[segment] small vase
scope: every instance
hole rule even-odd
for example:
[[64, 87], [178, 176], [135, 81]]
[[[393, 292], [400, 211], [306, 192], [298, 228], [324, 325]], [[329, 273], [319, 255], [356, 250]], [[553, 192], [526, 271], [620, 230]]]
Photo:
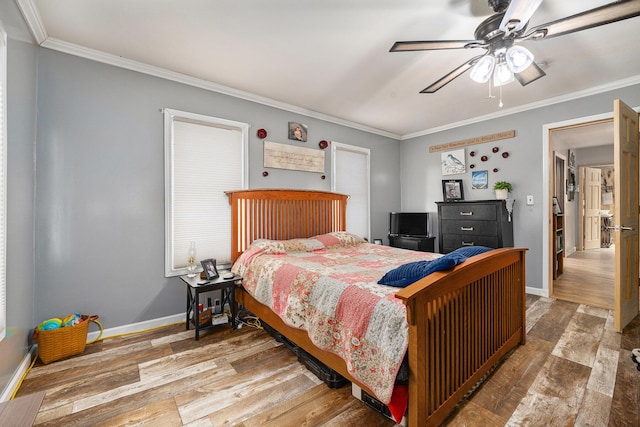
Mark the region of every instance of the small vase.
[[496, 195], [496, 199], [503, 200], [508, 198], [508, 190], [504, 189], [499, 189], [501, 190], [495, 190]]

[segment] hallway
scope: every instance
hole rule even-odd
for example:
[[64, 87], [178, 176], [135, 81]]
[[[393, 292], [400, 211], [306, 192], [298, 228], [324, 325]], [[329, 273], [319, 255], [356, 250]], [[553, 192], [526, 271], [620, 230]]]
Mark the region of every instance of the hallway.
[[553, 281], [553, 298], [565, 300], [600, 308], [613, 309], [614, 301], [614, 265], [615, 249], [611, 247], [584, 251], [576, 251], [569, 257], [564, 257], [564, 272], [558, 279]]

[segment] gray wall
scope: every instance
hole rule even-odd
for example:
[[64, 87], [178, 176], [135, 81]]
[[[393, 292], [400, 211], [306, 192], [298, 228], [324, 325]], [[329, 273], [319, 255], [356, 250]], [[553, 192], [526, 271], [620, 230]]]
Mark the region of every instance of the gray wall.
[[184, 312], [184, 289], [177, 278], [164, 278], [164, 248], [163, 117], [160, 110], [165, 107], [250, 123], [249, 187], [330, 189], [330, 150], [326, 151], [326, 181], [318, 174], [270, 169], [268, 178], [262, 177], [262, 141], [256, 137], [256, 129], [266, 128], [271, 141], [287, 143], [287, 121], [299, 121], [308, 125], [308, 146], [314, 148], [322, 139], [371, 148], [372, 237], [386, 236], [388, 212], [400, 208], [400, 143], [394, 140], [246, 101], [41, 48], [38, 52], [38, 111], [36, 220], [35, 307], [36, 321], [76, 311], [99, 314], [105, 329]]
[[[440, 153], [429, 153], [429, 146], [448, 143], [510, 130], [516, 130], [516, 138], [466, 147], [467, 164], [474, 162], [476, 166], [475, 170], [489, 170], [489, 190], [471, 190], [471, 171], [468, 167], [466, 174], [446, 176], [447, 179], [463, 179], [465, 200], [493, 199], [492, 184], [497, 180], [510, 181], [515, 188], [511, 196], [517, 199], [514, 211], [514, 246], [530, 248], [527, 254], [527, 287], [542, 288], [542, 276], [549, 273], [542, 271], [543, 247], [543, 234], [547, 233], [547, 224], [543, 224], [543, 198], [548, 196], [548, 183], [543, 182], [543, 125], [571, 119], [613, 112], [613, 100], [619, 98], [632, 107], [640, 106], [640, 84], [625, 88], [490, 120], [416, 138], [402, 142], [401, 159], [402, 189], [402, 210], [423, 209], [436, 212], [435, 201], [442, 201]], [[491, 157], [485, 164], [476, 158], [472, 162], [468, 154], [472, 150]], [[493, 146], [498, 146], [503, 151], [507, 151], [511, 154], [506, 160], [490, 152]], [[526, 195], [534, 195], [534, 206], [526, 206]], [[525, 90], [535, 90], [535, 84]], [[491, 172], [494, 167], [499, 169], [498, 173]]]
[[7, 315], [8, 334], [6, 338], [0, 342], [0, 392], [5, 389], [12, 376], [28, 351], [30, 331], [34, 324], [34, 209], [34, 168], [36, 104], [36, 46], [8, 39], [8, 80], [7, 101], [8, 105], [7, 148]]

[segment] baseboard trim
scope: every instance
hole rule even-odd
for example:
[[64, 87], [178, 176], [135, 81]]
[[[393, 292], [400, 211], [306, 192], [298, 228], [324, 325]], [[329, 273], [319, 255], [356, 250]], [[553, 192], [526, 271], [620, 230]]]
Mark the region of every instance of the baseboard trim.
[[[131, 324], [110, 328], [105, 328], [101, 338], [107, 338], [125, 334], [140, 332], [151, 329], [170, 325], [186, 321], [185, 320], [185, 313], [180, 313], [168, 316]], [[100, 331], [92, 331], [88, 333], [87, 341], [90, 342], [96, 339], [99, 335]], [[90, 329], [94, 329], [95, 325], [90, 325]]]
[[528, 294], [536, 295], [544, 297], [549, 297], [548, 291], [547, 289], [528, 287], [527, 286], [525, 292]]
[[23, 377], [27, 372], [33, 360], [37, 355], [36, 351], [36, 347], [34, 344], [25, 355], [22, 361], [16, 370], [0, 396], [0, 402], [4, 402], [9, 401], [20, 385]]

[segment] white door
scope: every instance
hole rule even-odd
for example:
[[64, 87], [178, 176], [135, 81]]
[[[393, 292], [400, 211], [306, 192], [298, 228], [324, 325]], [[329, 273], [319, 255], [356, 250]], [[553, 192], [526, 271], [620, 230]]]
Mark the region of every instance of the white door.
[[601, 169], [585, 167], [581, 168], [584, 172], [584, 202], [583, 235], [583, 248], [586, 250], [591, 249], [600, 248], [601, 244], [600, 210], [601, 206]]

